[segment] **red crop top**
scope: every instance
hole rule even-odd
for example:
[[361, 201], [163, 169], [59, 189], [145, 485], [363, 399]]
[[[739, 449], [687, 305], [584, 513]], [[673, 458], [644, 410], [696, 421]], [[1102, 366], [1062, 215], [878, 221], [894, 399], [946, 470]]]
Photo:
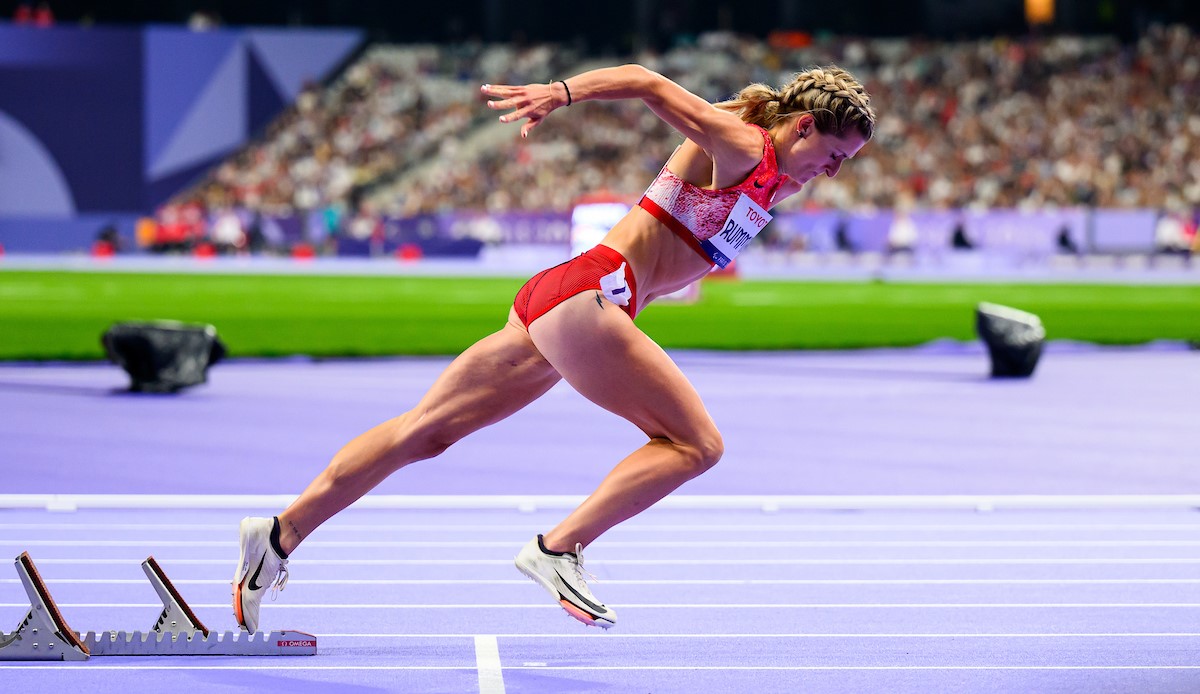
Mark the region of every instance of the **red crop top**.
[[748, 124], [760, 131], [764, 139], [763, 156], [756, 168], [740, 183], [732, 187], [715, 190], [704, 189], [682, 180], [664, 166], [638, 204], [670, 229], [710, 263], [724, 268], [772, 218], [767, 212], [779, 187], [788, 179], [778, 168], [773, 143], [768, 132], [759, 126]]

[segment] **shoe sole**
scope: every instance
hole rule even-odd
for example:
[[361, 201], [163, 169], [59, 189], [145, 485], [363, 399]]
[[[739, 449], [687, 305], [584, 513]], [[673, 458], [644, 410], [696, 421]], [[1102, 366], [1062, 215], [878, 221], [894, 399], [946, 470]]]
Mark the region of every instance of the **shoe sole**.
[[247, 631], [249, 630], [244, 621], [241, 604], [241, 599], [242, 587], [240, 583], [235, 586], [233, 603], [234, 609], [234, 615], [238, 625]]
[[[251, 631], [245, 622], [242, 604], [242, 598], [243, 588], [249, 572], [246, 561], [248, 542], [238, 542], [241, 545], [238, 566], [239, 579], [238, 577], [233, 584], [233, 601], [234, 615], [237, 623], [240, 627], [250, 633]], [[243, 534], [240, 526], [239, 531], [240, 536]]]
[[524, 575], [542, 587], [554, 597], [558, 598], [560, 605], [568, 615], [588, 626], [598, 627], [606, 630], [614, 626], [612, 622], [600, 619], [562, 597], [561, 592], [551, 583], [534, 570], [526, 567], [518, 558], [514, 563], [517, 569]]

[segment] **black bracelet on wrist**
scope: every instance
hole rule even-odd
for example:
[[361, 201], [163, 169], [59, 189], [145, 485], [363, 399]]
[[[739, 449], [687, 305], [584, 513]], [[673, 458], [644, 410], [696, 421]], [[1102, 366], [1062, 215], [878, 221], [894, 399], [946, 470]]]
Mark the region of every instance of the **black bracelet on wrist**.
[[569, 88], [564, 80], [558, 81], [563, 85], [567, 95], [568, 99], [567, 106], [572, 105], [573, 101]]

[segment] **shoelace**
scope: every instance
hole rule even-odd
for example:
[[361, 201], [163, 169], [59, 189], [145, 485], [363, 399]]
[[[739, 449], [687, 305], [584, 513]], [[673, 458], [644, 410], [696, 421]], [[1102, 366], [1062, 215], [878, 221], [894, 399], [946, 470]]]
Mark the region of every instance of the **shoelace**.
[[271, 600], [275, 601], [280, 591], [282, 591], [288, 582], [289, 574], [286, 560], [284, 560], [279, 567], [279, 572], [276, 577], [271, 586]]
[[585, 576], [593, 582], [599, 582], [598, 578], [593, 574], [584, 568], [584, 558], [582, 552], [582, 544], [577, 542], [574, 553], [575, 559], [573, 567], [576, 575], [582, 583], [586, 586], [587, 582]]

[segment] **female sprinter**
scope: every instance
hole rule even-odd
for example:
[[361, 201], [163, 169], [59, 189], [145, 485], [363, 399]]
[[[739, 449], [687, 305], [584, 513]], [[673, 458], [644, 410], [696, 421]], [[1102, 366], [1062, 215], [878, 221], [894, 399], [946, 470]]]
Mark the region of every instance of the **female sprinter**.
[[589, 625], [613, 627], [617, 614], [593, 596], [582, 576], [582, 550], [611, 527], [637, 514], [714, 465], [723, 454], [723, 439], [692, 385], [664, 351], [635, 325], [633, 317], [655, 298], [680, 289], [736, 256], [770, 219], [769, 209], [821, 174], [831, 177], [872, 138], [875, 120], [867, 92], [849, 73], [836, 67], [809, 69], [779, 90], [757, 83], [742, 90], [733, 100], [713, 105], [643, 66], [629, 65], [586, 72], [561, 82], [520, 86], [484, 85], [481, 89], [504, 123], [525, 120], [520, 132], [524, 138], [554, 110], [588, 100], [639, 99], [685, 138], [640, 201], [593, 250], [534, 276], [518, 293], [505, 325], [455, 358], [413, 409], [381, 424], [348, 443], [304, 492], [276, 518], [245, 518], [240, 527], [241, 555], [233, 583], [235, 617], [251, 633], [258, 628], [260, 603], [267, 588], [285, 586], [287, 556], [321, 524], [407, 464], [437, 456], [466, 435], [508, 417], [541, 396], [562, 378], [594, 403], [632, 422], [646, 434], [648, 442], [621, 461], [579, 507], [557, 526], [531, 540], [516, 557], [517, 568], [551, 593], [572, 616]]

